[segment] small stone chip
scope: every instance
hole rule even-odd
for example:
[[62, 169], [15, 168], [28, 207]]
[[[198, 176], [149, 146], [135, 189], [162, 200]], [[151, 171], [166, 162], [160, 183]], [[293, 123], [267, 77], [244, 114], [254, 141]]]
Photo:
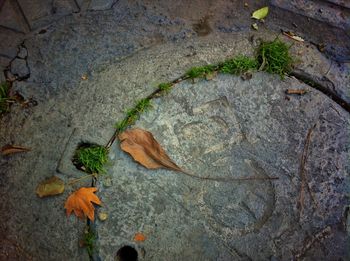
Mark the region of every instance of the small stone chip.
[[107, 177], [107, 179], [106, 177], [103, 181], [103, 185], [106, 187], [111, 187], [112, 185], [112, 180], [111, 179]]
[[98, 217], [100, 221], [104, 221], [108, 218], [108, 214], [105, 212], [100, 212], [98, 215]]

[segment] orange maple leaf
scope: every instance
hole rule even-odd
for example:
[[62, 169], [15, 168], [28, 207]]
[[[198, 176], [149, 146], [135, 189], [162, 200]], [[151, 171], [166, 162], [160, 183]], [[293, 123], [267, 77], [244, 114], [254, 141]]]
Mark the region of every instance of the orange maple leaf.
[[94, 207], [92, 203], [96, 204], [101, 205], [101, 202], [99, 198], [93, 193], [97, 191], [97, 188], [91, 187], [83, 187], [78, 190], [72, 193], [68, 198], [65, 203], [65, 207], [67, 216], [69, 216], [73, 210], [75, 214], [75, 215], [79, 217], [79, 218], [83, 218], [85, 214], [89, 219], [93, 221], [94, 219]]

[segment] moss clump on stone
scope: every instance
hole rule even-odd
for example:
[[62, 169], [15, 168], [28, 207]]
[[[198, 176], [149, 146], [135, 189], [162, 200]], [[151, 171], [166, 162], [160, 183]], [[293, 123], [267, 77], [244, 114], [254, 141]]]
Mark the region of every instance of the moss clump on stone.
[[144, 112], [149, 110], [152, 106], [151, 100], [150, 98], [146, 98], [138, 101], [134, 108], [128, 109], [126, 112], [126, 117], [122, 120], [116, 123], [115, 127], [119, 133], [125, 130], [128, 126], [132, 125], [135, 121], [139, 119], [140, 115]]
[[85, 247], [87, 251], [89, 256], [92, 257], [93, 255], [96, 238], [96, 236], [94, 232], [93, 232], [91, 227], [89, 227], [85, 232], [83, 238], [83, 244]]
[[218, 68], [214, 65], [204, 65], [206, 66], [197, 67], [193, 67], [186, 72], [185, 75], [187, 77], [190, 79], [199, 78], [203, 78], [207, 76], [209, 74], [215, 71]]
[[10, 100], [9, 93], [10, 86], [7, 82], [4, 82], [0, 83], [0, 114], [8, 111], [9, 109], [9, 102], [8, 104], [9, 98]]
[[74, 161], [75, 164], [79, 166], [87, 172], [90, 173], [95, 173], [100, 174], [105, 173], [104, 165], [107, 163], [108, 159], [108, 149], [103, 146], [97, 145], [92, 145], [88, 146], [82, 146], [78, 148], [75, 154]]
[[277, 38], [273, 41], [269, 42], [262, 42], [259, 47], [257, 51], [257, 60], [260, 66], [260, 70], [280, 75], [283, 78], [285, 74], [288, 74], [292, 69], [293, 60], [289, 53], [289, 48], [291, 48]]
[[171, 88], [173, 84], [171, 83], [162, 83], [158, 85], [158, 87], [159, 91], [163, 93], [167, 93], [170, 92]]
[[245, 56], [239, 56], [234, 58], [227, 60], [219, 65], [219, 72], [223, 73], [239, 75], [240, 74], [246, 72], [250, 70], [254, 70], [258, 69], [258, 62], [253, 58], [252, 58]]

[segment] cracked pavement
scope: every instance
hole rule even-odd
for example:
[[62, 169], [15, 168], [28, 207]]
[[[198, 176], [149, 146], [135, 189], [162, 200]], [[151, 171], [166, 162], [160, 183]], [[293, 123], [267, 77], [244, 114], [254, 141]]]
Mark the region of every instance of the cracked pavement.
[[[106, 144], [113, 133], [115, 122], [123, 117], [124, 111], [138, 100], [152, 93], [159, 83], [175, 79], [192, 66], [215, 63], [236, 55], [252, 55], [261, 40], [273, 40], [281, 30], [294, 32], [305, 39], [306, 43], [298, 43], [280, 34], [282, 40], [292, 45], [291, 51], [297, 62], [293, 77], [280, 77], [259, 72], [254, 74], [252, 80], [244, 81], [240, 77], [220, 75], [211, 81], [181, 82], [168, 96], [155, 100], [152, 110], [141, 117], [135, 126], [150, 130], [178, 165], [203, 176], [239, 177], [254, 174], [280, 177], [278, 181], [262, 181], [227, 183], [198, 181], [174, 172], [162, 170], [149, 171], [133, 162], [129, 156], [121, 152], [117, 143], [112, 146], [108, 174], [97, 183], [103, 206], [96, 211], [109, 213], [107, 221], [96, 220], [93, 227], [98, 236], [92, 260], [114, 260], [118, 249], [125, 245], [134, 246], [141, 260], [318, 260], [349, 260], [349, 155], [350, 54], [348, 24], [349, 6], [341, 1], [247, 1], [248, 8], [240, 1], [183, 1], [170, 3], [163, 1], [118, 1], [106, 0], [46, 1], [0, 0], [0, 63], [3, 73], [0, 79], [13, 81], [12, 91], [33, 102], [27, 107], [15, 102], [11, 107], [11, 112], [0, 118], [0, 145], [15, 144], [32, 148], [31, 152], [0, 158], [1, 218], [0, 260], [89, 260], [86, 250], [79, 246], [86, 223], [73, 217], [66, 218], [63, 207], [67, 195], [82, 185], [90, 186], [90, 179], [66, 188], [64, 195], [43, 199], [36, 197], [35, 190], [37, 183], [55, 174], [66, 181], [83, 176], [71, 163], [72, 152], [81, 141]], [[315, 124], [306, 165], [308, 191], [305, 196], [305, 209], [301, 213], [297, 206], [300, 189], [300, 161], [308, 130]], [[269, 15], [256, 32], [251, 29], [251, 12], [266, 4], [270, 7]], [[305, 96], [287, 96], [284, 91], [289, 88], [302, 88], [311, 91]], [[136, 232], [143, 232], [148, 239], [139, 243], [132, 241]]]

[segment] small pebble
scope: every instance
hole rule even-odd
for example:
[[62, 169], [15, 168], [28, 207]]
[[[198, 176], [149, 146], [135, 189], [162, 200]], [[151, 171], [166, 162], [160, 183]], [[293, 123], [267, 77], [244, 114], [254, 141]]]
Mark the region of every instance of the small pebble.
[[103, 185], [106, 187], [111, 187], [112, 186], [112, 182], [110, 178], [105, 178], [103, 182]]
[[100, 221], [104, 221], [108, 218], [108, 214], [104, 212], [100, 212], [98, 215], [98, 217]]

